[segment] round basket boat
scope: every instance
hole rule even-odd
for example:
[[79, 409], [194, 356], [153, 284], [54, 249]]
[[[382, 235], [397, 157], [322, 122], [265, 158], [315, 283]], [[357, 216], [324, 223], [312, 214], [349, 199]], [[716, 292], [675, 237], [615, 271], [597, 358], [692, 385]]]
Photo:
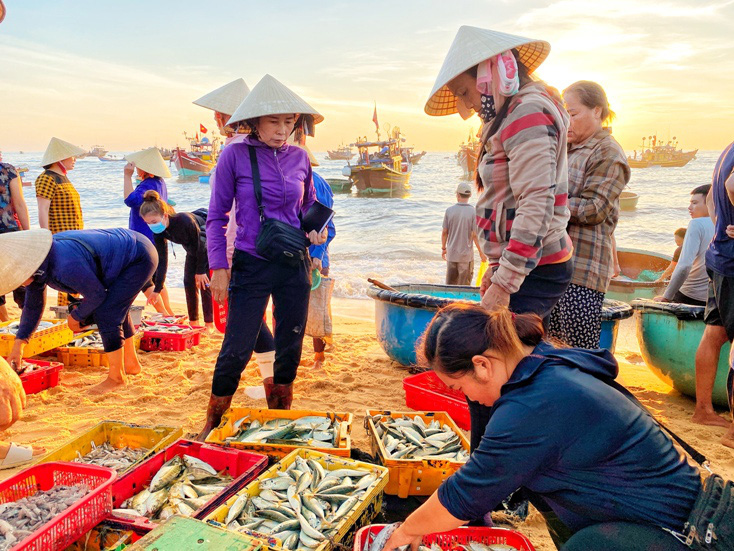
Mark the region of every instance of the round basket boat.
[[638, 281], [639, 274], [645, 270], [660, 272], [664, 271], [672, 261], [672, 257], [652, 252], [634, 249], [618, 248], [618, 257], [621, 269], [621, 277], [613, 278], [610, 283], [605, 298], [621, 301], [628, 303], [635, 299], [651, 299], [663, 293], [668, 283], [659, 283], [652, 281]]
[[620, 209], [624, 211], [631, 211], [636, 210], [637, 204], [639, 200], [639, 194], [629, 191], [624, 191], [620, 193], [619, 201]]
[[[412, 365], [416, 363], [416, 344], [434, 316], [437, 310], [452, 303], [461, 302], [477, 304], [480, 299], [478, 287], [422, 284], [395, 285], [395, 291], [390, 291], [371, 286], [368, 290], [368, 295], [375, 300], [375, 320], [378, 341], [390, 358], [404, 365]], [[629, 305], [618, 301], [605, 300], [602, 315], [602, 328], [601, 343], [602, 347], [614, 351], [618, 329], [619, 321], [632, 316], [633, 312]]]
[[[703, 334], [705, 325], [703, 321], [704, 307], [673, 303], [663, 303], [646, 300], [634, 300], [632, 306], [636, 312], [637, 334], [641, 353], [649, 369], [664, 382], [684, 394], [695, 398], [695, 355]], [[727, 406], [726, 382], [729, 368], [730, 343], [722, 347], [712, 399], [714, 403], [721, 406]]]

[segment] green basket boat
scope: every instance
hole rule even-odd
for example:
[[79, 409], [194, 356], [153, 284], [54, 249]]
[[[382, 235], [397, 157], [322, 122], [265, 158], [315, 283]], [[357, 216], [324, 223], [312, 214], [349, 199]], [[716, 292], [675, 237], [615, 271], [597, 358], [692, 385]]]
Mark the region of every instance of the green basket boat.
[[652, 252], [634, 249], [618, 248], [618, 257], [621, 269], [620, 277], [612, 278], [604, 298], [630, 303], [633, 299], [651, 299], [662, 294], [668, 284], [637, 280], [641, 272], [647, 270], [655, 272], [661, 272], [665, 270], [672, 260], [671, 256]]
[[[705, 327], [703, 320], [704, 307], [673, 303], [663, 303], [646, 300], [636, 300], [631, 303], [636, 315], [637, 333], [641, 353], [649, 369], [663, 381], [685, 395], [695, 398], [695, 355]], [[726, 381], [729, 369], [730, 344], [726, 344], [721, 352], [712, 399], [715, 405], [727, 407]]]

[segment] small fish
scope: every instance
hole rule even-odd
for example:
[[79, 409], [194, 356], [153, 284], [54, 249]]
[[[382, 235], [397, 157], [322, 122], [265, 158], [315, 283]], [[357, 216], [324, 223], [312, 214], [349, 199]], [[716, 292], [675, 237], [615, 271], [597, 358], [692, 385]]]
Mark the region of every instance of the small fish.
[[386, 526], [377, 534], [367, 550], [368, 551], [383, 551], [385, 545], [389, 539], [401, 523], [393, 523]]

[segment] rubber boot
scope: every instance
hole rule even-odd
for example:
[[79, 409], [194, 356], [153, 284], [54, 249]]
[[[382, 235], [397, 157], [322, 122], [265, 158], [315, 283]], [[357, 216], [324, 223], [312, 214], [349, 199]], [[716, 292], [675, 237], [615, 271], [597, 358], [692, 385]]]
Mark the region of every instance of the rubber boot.
[[196, 438], [197, 441], [201, 442], [205, 441], [210, 432], [218, 426], [224, 413], [229, 409], [233, 398], [233, 396], [225, 396], [221, 397], [211, 394], [209, 404], [207, 410], [207, 417], [205, 425], [202, 431]]
[[263, 385], [266, 391], [266, 398], [269, 409], [282, 409], [287, 410], [291, 409], [293, 393], [293, 384], [275, 384], [272, 378], [263, 380]]

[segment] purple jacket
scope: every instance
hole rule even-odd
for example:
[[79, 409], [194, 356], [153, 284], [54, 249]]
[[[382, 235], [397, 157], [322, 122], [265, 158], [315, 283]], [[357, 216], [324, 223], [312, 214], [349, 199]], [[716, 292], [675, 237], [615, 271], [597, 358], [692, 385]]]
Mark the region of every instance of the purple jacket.
[[233, 200], [236, 199], [235, 213], [237, 225], [235, 248], [259, 257], [255, 251], [256, 238], [261, 227], [252, 179], [248, 144], [256, 147], [263, 197], [263, 204], [266, 218], [273, 218], [300, 228], [299, 214], [304, 213], [316, 200], [311, 167], [307, 153], [301, 148], [287, 144], [276, 150], [249, 135], [243, 142], [228, 144], [219, 158], [216, 169], [216, 180], [212, 188], [206, 228], [209, 263], [211, 269], [228, 269], [226, 231]]

